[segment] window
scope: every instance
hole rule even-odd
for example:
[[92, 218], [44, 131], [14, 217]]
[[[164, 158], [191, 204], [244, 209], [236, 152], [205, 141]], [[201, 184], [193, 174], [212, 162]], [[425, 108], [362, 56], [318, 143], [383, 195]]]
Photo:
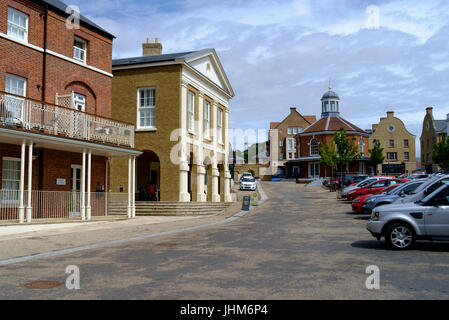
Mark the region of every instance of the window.
[[393, 161], [397, 160], [397, 152], [387, 152], [387, 160], [393, 160]]
[[284, 156], [282, 152], [280, 154], [280, 160], [283, 160]]
[[389, 145], [390, 147], [394, 147], [394, 140], [389, 140]]
[[283, 140], [280, 140], [279, 146], [282, 147], [283, 147]]
[[20, 159], [8, 158], [4, 157], [2, 165], [2, 203], [17, 203], [19, 199], [19, 195], [18, 192], [14, 192], [10, 190], [16, 191], [20, 189]]
[[364, 143], [362, 139], [360, 139], [359, 142], [359, 149], [361, 154], [365, 153], [364, 152]]
[[79, 110], [84, 112], [85, 111], [86, 97], [83, 95], [76, 93], [74, 93], [74, 101], [75, 109]]
[[297, 128], [293, 128], [293, 134], [297, 134], [298, 133], [298, 129]]
[[336, 111], [335, 106], [335, 101], [331, 101], [330, 104], [330, 110], [331, 112], [335, 112]]
[[141, 128], [155, 128], [156, 124], [155, 125], [156, 116], [155, 112], [156, 104], [156, 97], [154, 88], [143, 88], [138, 91], [139, 95], [138, 104], [138, 118], [139, 116], [138, 127]]
[[293, 149], [293, 141], [295, 140], [292, 139], [288, 139], [288, 149], [291, 150]]
[[[23, 108], [25, 103], [24, 99], [19, 98], [14, 96], [5, 96], [5, 103], [7, 118], [7, 122], [14, 122], [21, 121], [22, 117]], [[10, 74], [6, 74], [5, 91], [9, 93], [21, 96], [26, 96], [26, 79]]]
[[188, 104], [188, 129], [190, 132], [194, 132], [194, 126], [195, 108], [195, 94], [191, 91], [189, 91]]
[[218, 142], [223, 143], [223, 134], [222, 130], [223, 126], [222, 124], [223, 120], [223, 110], [219, 108], [218, 109], [218, 115], [217, 124]]
[[12, 8], [8, 8], [8, 21], [7, 34], [19, 40], [23, 41], [28, 42], [28, 15], [27, 15]]
[[292, 128], [288, 128], [288, 134], [292, 134]]
[[86, 61], [86, 52], [87, 44], [85, 40], [78, 38], [75, 37], [74, 42], [74, 59], [85, 63]]
[[317, 138], [316, 140], [315, 138], [311, 140], [310, 145], [310, 155], [317, 155], [319, 154], [318, 149], [318, 143]]
[[405, 161], [409, 161], [410, 158], [409, 153], [410, 152], [405, 152], [404, 155], [404, 159]]
[[204, 134], [206, 138], [210, 138], [210, 102], [206, 100], [204, 106]]
[[404, 140], [404, 147], [408, 148], [409, 146], [409, 140]]

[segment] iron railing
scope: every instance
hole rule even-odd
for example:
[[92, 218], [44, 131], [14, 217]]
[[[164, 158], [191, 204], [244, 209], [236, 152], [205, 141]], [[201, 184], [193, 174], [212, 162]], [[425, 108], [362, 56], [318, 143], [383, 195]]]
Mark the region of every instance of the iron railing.
[[69, 107], [50, 104], [31, 99], [10, 94], [0, 91], [0, 125], [49, 134], [90, 141], [95, 142], [107, 143], [129, 147], [134, 147], [134, 126], [130, 124], [125, 123], [80, 111]]

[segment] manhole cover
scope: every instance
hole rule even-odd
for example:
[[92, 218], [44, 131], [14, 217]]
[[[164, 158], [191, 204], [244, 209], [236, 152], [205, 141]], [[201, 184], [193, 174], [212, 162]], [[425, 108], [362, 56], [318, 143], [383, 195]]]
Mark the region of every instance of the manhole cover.
[[157, 244], [156, 245], [156, 246], [171, 247], [178, 245], [175, 243], [159, 243]]
[[19, 286], [20, 288], [35, 289], [50, 289], [64, 284], [64, 282], [56, 281], [51, 281], [40, 280], [32, 282]]

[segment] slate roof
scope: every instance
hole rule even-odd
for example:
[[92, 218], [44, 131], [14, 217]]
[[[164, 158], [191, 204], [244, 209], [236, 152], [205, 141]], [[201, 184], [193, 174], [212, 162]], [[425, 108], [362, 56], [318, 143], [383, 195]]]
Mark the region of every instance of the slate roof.
[[342, 127], [347, 131], [354, 131], [363, 134], [367, 134], [367, 132], [361, 129], [353, 124], [342, 118], [337, 116], [326, 116], [317, 121], [303, 131], [301, 134], [326, 131], [338, 131]]
[[447, 132], [448, 126], [448, 121], [444, 120], [434, 120], [434, 122], [435, 128], [437, 133], [440, 133]]
[[150, 63], [165, 62], [179, 60], [185, 60], [208, 53], [213, 51], [213, 49], [202, 49], [204, 50], [193, 51], [178, 53], [165, 54], [148, 56], [130, 57], [132, 58], [115, 59], [111, 62], [113, 67], [118, 66], [123, 66], [128, 65]]
[[[48, 4], [51, 7], [60, 11], [63, 15], [68, 16], [69, 16], [66, 12], [68, 5], [58, 0], [38, 0], [37, 2]], [[97, 30], [98, 31], [111, 38], [115, 38], [115, 36], [111, 34], [107, 31], [86, 17], [81, 14], [80, 15], [80, 21]]]

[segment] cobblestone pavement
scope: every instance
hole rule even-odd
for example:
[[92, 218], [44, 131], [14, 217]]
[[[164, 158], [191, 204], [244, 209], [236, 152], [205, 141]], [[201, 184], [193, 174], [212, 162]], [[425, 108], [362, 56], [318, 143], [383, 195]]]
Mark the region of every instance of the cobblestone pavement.
[[[367, 216], [351, 214], [349, 204], [335, 199], [336, 195], [320, 188], [309, 188], [290, 182], [263, 182], [263, 187], [269, 199], [264, 204], [237, 220], [200, 229], [97, 248], [24, 262], [0, 266], [0, 298], [6, 299], [255, 299], [420, 299], [449, 298], [449, 243], [418, 243], [415, 249], [407, 252], [398, 252], [387, 250], [382, 241], [377, 241], [365, 229]], [[66, 282], [65, 268], [69, 265], [79, 266], [81, 282], [79, 290], [69, 290], [62, 284], [50, 289], [27, 289], [19, 286], [38, 280]], [[33, 240], [54, 246], [55, 238], [70, 245], [70, 237], [82, 237], [81, 234], [48, 235], [42, 239], [24, 238], [17, 241], [1, 241], [0, 246], [33, 247]], [[369, 290], [365, 288], [366, 268], [370, 265], [377, 265], [380, 270], [380, 290]], [[127, 235], [142, 235], [152, 230], [137, 226], [128, 226]]]

